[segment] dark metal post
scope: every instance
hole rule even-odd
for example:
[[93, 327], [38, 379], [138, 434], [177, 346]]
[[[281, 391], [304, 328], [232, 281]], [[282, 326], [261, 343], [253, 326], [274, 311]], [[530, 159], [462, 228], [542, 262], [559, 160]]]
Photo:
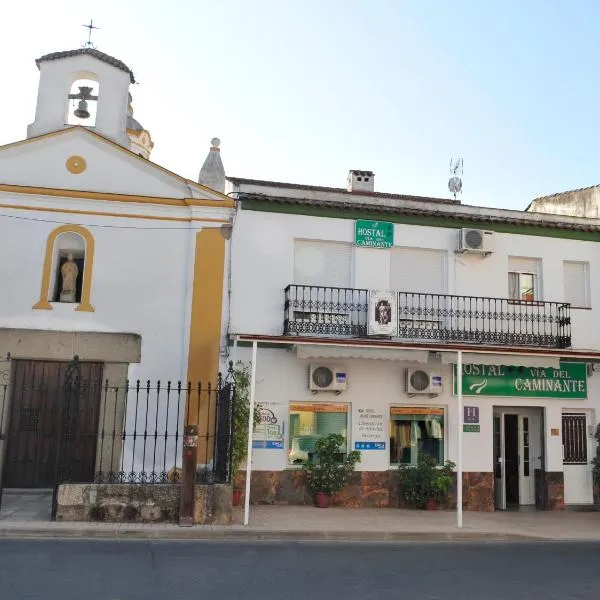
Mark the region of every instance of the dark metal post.
[[194, 526], [194, 521], [195, 488], [196, 478], [197, 452], [198, 440], [198, 427], [195, 425], [186, 425], [184, 431], [183, 446], [182, 469], [181, 498], [180, 506], [179, 523], [180, 526]]

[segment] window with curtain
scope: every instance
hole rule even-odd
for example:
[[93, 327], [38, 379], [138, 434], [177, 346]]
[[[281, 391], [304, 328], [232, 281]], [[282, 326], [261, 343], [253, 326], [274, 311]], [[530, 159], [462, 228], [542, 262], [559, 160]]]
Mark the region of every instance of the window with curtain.
[[573, 307], [590, 308], [589, 289], [589, 263], [585, 262], [563, 261], [563, 268], [564, 301], [570, 303]]
[[509, 257], [508, 288], [508, 297], [513, 300], [526, 301], [540, 300], [540, 294], [539, 277], [540, 267], [539, 260], [535, 258]]
[[320, 403], [295, 403], [290, 405], [289, 426], [288, 465], [302, 465], [308, 460], [314, 457], [315, 447], [315, 441], [332, 433], [341, 434], [346, 441], [340, 448], [340, 462], [344, 459], [347, 452], [348, 442], [348, 405], [341, 403], [330, 404]]
[[444, 461], [444, 409], [440, 407], [401, 407], [390, 407], [390, 464], [408, 464], [416, 466], [420, 456], [427, 455], [433, 456], [438, 464], [442, 465]]

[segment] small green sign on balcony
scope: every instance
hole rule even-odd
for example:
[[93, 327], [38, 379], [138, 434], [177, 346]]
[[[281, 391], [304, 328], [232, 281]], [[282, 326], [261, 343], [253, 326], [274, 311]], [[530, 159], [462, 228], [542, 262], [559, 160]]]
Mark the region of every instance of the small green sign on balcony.
[[357, 246], [374, 248], [391, 248], [394, 243], [394, 224], [390, 222], [363, 220], [357, 220], [355, 223], [355, 243]]

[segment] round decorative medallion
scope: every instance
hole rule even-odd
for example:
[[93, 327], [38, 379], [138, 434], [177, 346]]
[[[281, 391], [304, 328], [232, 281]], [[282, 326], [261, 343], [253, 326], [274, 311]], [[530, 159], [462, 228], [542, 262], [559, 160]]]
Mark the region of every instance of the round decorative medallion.
[[87, 165], [85, 159], [80, 156], [72, 156], [67, 159], [66, 163], [66, 167], [68, 171], [74, 174], [79, 174], [85, 171]]

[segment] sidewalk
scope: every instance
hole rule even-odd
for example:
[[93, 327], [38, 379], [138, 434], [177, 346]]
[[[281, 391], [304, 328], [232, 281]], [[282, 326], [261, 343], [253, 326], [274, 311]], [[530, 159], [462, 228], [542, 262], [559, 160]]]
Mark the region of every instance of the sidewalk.
[[166, 524], [59, 523], [48, 521], [47, 498], [28, 496], [5, 497], [0, 515], [0, 537], [44, 537], [150, 539], [273, 540], [420, 541], [486, 541], [577, 540], [600, 541], [600, 512], [537, 512], [532, 509], [510, 512], [481, 513], [465, 512], [463, 529], [456, 528], [456, 513], [447, 511], [413, 511], [394, 509], [352, 509], [285, 506], [252, 506], [249, 527], [242, 526], [243, 509], [235, 509], [232, 526], [199, 526], [187, 528]]

